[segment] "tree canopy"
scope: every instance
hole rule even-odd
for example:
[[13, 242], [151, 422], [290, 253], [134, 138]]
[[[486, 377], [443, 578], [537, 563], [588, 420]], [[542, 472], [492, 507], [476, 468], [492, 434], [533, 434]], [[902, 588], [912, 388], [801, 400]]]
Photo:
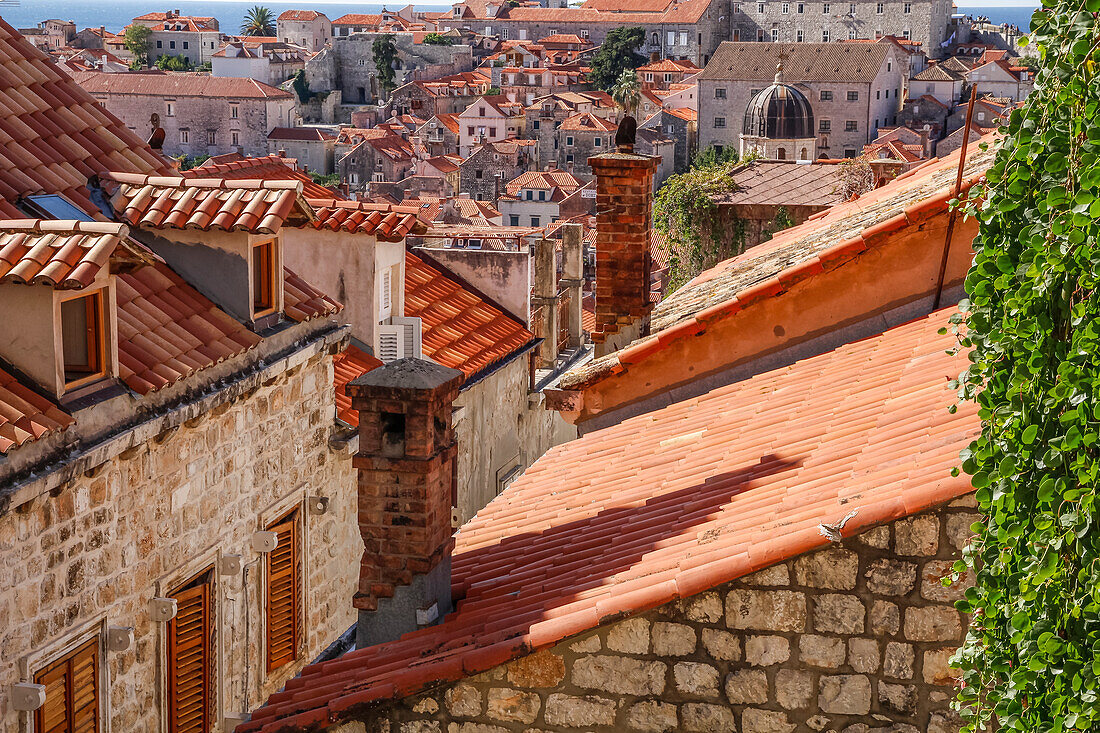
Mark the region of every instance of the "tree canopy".
[[240, 29], [242, 35], [249, 36], [276, 36], [276, 29], [275, 16], [269, 8], [257, 5], [247, 11]]
[[627, 114], [633, 114], [640, 102], [640, 85], [637, 73], [632, 69], [624, 69], [616, 80], [610, 92], [613, 99]]
[[156, 65], [158, 69], [172, 71], [187, 71], [191, 69], [191, 62], [183, 55], [163, 55], [157, 58]]
[[380, 85], [386, 95], [395, 88], [395, 72], [393, 65], [397, 57], [396, 39], [392, 34], [384, 34], [375, 39], [372, 45], [372, 52], [374, 64], [376, 68]]
[[448, 46], [453, 45], [453, 38], [437, 33], [427, 33], [423, 39], [422, 43], [430, 45], [439, 45]]
[[593, 56], [590, 65], [589, 81], [598, 88], [610, 93], [617, 81], [625, 70], [633, 70], [645, 64], [647, 59], [637, 51], [645, 42], [645, 30], [641, 27], [630, 27], [620, 26], [610, 31], [600, 47]]
[[134, 65], [141, 69], [147, 65], [150, 46], [150, 38], [153, 31], [147, 26], [135, 23], [125, 28], [123, 39], [123, 45], [134, 57]]
[[1048, 733], [1100, 730], [1100, 537], [1097, 489], [1100, 459], [1100, 79], [1096, 74], [1100, 45], [1099, 0], [1046, 0], [1032, 18], [1029, 42], [1039, 50], [1035, 88], [1021, 109], [1012, 111], [1000, 148], [981, 188], [971, 192], [966, 209], [980, 222], [975, 261], [965, 280], [967, 297], [950, 321], [972, 363], [956, 383], [963, 399], [977, 403], [982, 432], [962, 455], [962, 470], [969, 474], [984, 519], [975, 525], [977, 536], [955, 570], [973, 570], [976, 582], [956, 605], [972, 617], [967, 639], [954, 662], [963, 671], [959, 705], [969, 731]]

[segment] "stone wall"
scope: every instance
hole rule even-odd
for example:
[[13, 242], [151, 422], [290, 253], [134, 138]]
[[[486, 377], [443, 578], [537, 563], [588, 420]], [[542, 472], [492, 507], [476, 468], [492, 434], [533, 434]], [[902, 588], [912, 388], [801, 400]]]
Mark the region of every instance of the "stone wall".
[[947, 507], [880, 526], [836, 545], [786, 561], [693, 597], [607, 625], [473, 677], [398, 702], [341, 731], [379, 733], [549, 733], [553, 731], [658, 731], [768, 733], [954, 733], [962, 722], [949, 708], [955, 681], [948, 660], [964, 636], [966, 620], [952, 605], [968, 582], [946, 588], [941, 582], [969, 536], [969, 526], [978, 519], [971, 496]]
[[[161, 731], [165, 650], [164, 627], [149, 619], [149, 599], [168, 593], [227, 554], [241, 554], [245, 570], [241, 575], [214, 575], [218, 715], [212, 729], [222, 730], [221, 713], [254, 708], [355, 623], [352, 601], [361, 549], [356, 522], [355, 482], [350, 455], [329, 448], [334, 413], [332, 358], [325, 351], [290, 369], [272, 375], [254, 390], [175, 427], [3, 515], [0, 524], [0, 690], [30, 678], [70, 643], [104, 631], [106, 626], [134, 626], [134, 644], [124, 652], [102, 652], [103, 730]], [[264, 559], [251, 549], [251, 535], [298, 505], [302, 519], [304, 637], [297, 661], [267, 675], [262, 655]], [[27, 715], [12, 711], [8, 694], [0, 695], [0, 732], [26, 733]], [[326, 514], [311, 514], [304, 501], [310, 495], [330, 498]]]

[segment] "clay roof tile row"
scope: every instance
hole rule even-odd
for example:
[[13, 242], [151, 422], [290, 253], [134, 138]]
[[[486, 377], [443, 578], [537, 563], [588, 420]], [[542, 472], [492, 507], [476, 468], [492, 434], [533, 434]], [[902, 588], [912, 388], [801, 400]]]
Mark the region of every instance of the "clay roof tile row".
[[125, 244], [129, 229], [120, 223], [27, 219], [23, 220], [0, 220], [0, 283], [43, 284], [59, 289], [78, 289], [88, 286], [118, 251], [123, 260], [153, 262], [156, 258], [134, 245]]
[[315, 209], [316, 217], [312, 224], [315, 229], [323, 229], [373, 235], [381, 240], [393, 242], [400, 241], [410, 234], [424, 233], [426, 225], [418, 219], [418, 209], [414, 207], [406, 207], [384, 204], [336, 199], [312, 199], [308, 202]]
[[74, 422], [73, 417], [61, 409], [51, 401], [30, 389], [21, 383], [11, 374], [0, 367], [0, 454], [7, 453], [10, 449], [38, 439], [49, 433], [63, 431]]

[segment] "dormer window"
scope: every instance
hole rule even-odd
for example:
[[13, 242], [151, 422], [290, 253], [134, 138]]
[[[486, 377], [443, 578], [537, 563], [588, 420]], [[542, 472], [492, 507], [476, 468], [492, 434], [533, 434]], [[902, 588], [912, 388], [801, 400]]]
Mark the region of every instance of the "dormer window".
[[64, 371], [64, 385], [67, 390], [95, 380], [106, 375], [106, 349], [104, 321], [104, 291], [100, 290], [89, 294], [63, 299], [60, 305], [61, 317], [61, 335]]
[[274, 261], [275, 257], [275, 244], [273, 239], [253, 244], [251, 261], [252, 282], [253, 318], [268, 314], [275, 309], [275, 290], [276, 286]]

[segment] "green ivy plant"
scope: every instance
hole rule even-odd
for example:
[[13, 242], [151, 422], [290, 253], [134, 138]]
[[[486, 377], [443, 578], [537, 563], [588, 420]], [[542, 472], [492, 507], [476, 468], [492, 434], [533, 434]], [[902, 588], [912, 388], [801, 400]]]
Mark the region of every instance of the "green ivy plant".
[[958, 706], [968, 730], [1036, 733], [1100, 730], [1100, 536], [1097, 479], [1100, 468], [1100, 83], [1095, 72], [1100, 47], [1099, 0], [1046, 0], [1033, 18], [1030, 42], [1039, 52], [1035, 89], [1022, 109], [1013, 110], [985, 186], [969, 197], [966, 210], [980, 221], [975, 260], [965, 282], [967, 296], [950, 322], [972, 363], [955, 384], [962, 399], [977, 403], [982, 433], [962, 454], [962, 469], [970, 476], [984, 520], [975, 525], [976, 537], [955, 570], [973, 570], [976, 581], [956, 606], [972, 616], [967, 639], [953, 661], [962, 672]]

